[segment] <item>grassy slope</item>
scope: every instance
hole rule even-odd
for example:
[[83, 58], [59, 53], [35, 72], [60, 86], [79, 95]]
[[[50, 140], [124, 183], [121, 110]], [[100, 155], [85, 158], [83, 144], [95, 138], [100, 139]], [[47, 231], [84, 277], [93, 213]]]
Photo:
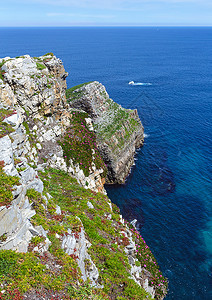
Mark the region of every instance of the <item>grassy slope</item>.
[[[44, 256], [30, 252], [26, 254], [18, 253], [11, 251], [0, 251], [0, 285], [0, 290], [6, 290], [1, 299], [12, 299], [9, 295], [15, 291], [21, 297], [16, 299], [22, 299], [22, 294], [33, 288], [39, 292], [44, 290], [55, 291], [65, 299], [88, 299], [88, 295], [93, 299], [146, 299], [147, 295], [145, 291], [136, 284], [130, 277], [128, 260], [123, 248], [128, 244], [128, 240], [124, 238], [121, 232], [123, 226], [119, 221], [119, 209], [114, 205], [110, 220], [105, 217], [110, 212], [108, 202], [107, 196], [87, 190], [79, 186], [75, 179], [63, 172], [53, 169], [49, 169], [40, 175], [44, 182], [45, 190], [44, 194], [48, 192], [53, 196], [46, 207], [45, 201], [38, 192], [32, 190], [28, 190], [27, 194], [37, 213], [32, 219], [33, 225], [42, 225], [48, 232], [48, 237], [52, 243], [49, 250], [50, 254], [46, 253]], [[88, 239], [93, 245], [88, 249], [93, 260], [100, 271], [100, 279], [99, 283], [104, 285], [103, 290], [91, 288], [88, 283], [83, 284], [80, 276], [80, 272], [77, 266], [74, 255], [68, 256], [61, 248], [61, 237], [66, 234], [69, 228], [77, 235], [82, 225], [76, 217], [78, 217], [82, 220]], [[153, 275], [151, 280], [154, 285], [158, 287], [158, 294], [162, 293], [162, 286], [164, 279], [158, 269], [158, 267], [152, 254], [139, 234], [131, 227], [133, 234], [133, 238], [139, 246], [137, 256], [139, 260]], [[36, 246], [42, 245], [43, 239], [41, 237], [37, 237], [32, 240], [29, 250]], [[62, 212], [61, 216], [55, 213], [56, 204], [60, 205]], [[61, 265], [60, 269], [46, 268], [46, 264], [51, 265]], [[86, 201], [90, 201], [93, 205], [94, 209], [89, 208]], [[60, 238], [55, 237], [56, 232]], [[85, 298], [80, 297], [83, 294]], [[80, 282], [80, 286], [76, 283]]]

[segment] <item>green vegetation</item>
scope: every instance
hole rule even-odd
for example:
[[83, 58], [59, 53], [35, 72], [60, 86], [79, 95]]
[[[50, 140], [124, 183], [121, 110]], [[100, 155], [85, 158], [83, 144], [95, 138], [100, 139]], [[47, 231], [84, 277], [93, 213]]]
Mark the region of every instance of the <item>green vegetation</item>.
[[[104, 285], [103, 291], [110, 296], [117, 294], [116, 297], [121, 296], [125, 299], [147, 299], [147, 295], [144, 290], [135, 284], [133, 280], [129, 279], [129, 273], [130, 267], [128, 263], [128, 259], [124, 251], [124, 247], [129, 243], [120, 230], [124, 227], [119, 221], [119, 210], [114, 204], [110, 220], [105, 217], [110, 211], [108, 203], [109, 199], [105, 195], [87, 190], [79, 186], [77, 182], [67, 174], [61, 171], [51, 169], [43, 173], [39, 173], [43, 180], [46, 192], [48, 191], [53, 197], [52, 201], [60, 206], [63, 211], [70, 215], [63, 219], [63, 228], [60, 230], [66, 230], [69, 222], [72, 231], [79, 232], [81, 225], [76, 217], [80, 218], [83, 224], [89, 240], [92, 245], [89, 249], [90, 255], [100, 271], [100, 284]], [[167, 281], [162, 277], [155, 276], [159, 273], [157, 264], [152, 264], [150, 270], [147, 261], [151, 260], [155, 262], [155, 260], [149, 248], [144, 254], [138, 255], [140, 261], [145, 260], [147, 270], [153, 273], [152, 281], [155, 287], [158, 285], [158, 294], [162, 293]], [[139, 246], [138, 249], [144, 245], [145, 243], [139, 233], [129, 224], [128, 224], [133, 234], [133, 238]], [[93, 205], [94, 209], [89, 208], [86, 201], [90, 201]], [[42, 220], [40, 224], [44, 223]]]
[[3, 76], [5, 73], [6, 72], [1, 69], [4, 64], [4, 63], [7, 61], [3, 60], [2, 61], [0, 64], [0, 79], [4, 81], [4, 77]]
[[106, 176], [107, 169], [103, 161], [97, 148], [96, 141], [96, 137], [93, 131], [90, 131], [85, 120], [89, 116], [85, 113], [76, 111], [72, 113], [71, 124], [63, 138], [59, 143], [63, 149], [64, 158], [68, 166], [70, 165], [70, 159], [72, 159], [74, 164], [78, 163], [80, 167], [84, 172], [85, 176], [89, 176], [90, 172], [91, 172], [93, 163], [94, 163], [97, 169], [103, 169], [102, 177], [105, 178]]
[[125, 145], [127, 140], [131, 138], [132, 134], [134, 134], [141, 125], [139, 121], [135, 119], [132, 115], [134, 110], [125, 109], [123, 108], [112, 100], [108, 98], [105, 102], [105, 105], [107, 108], [106, 116], [104, 116], [104, 122], [94, 124], [94, 128], [97, 134], [97, 138], [106, 142], [114, 152], [119, 151]]
[[42, 56], [53, 56], [55, 55], [51, 52], [50, 52], [48, 53], [47, 53], [44, 55]]
[[28, 123], [25, 121], [23, 122], [23, 126], [24, 126], [26, 130], [26, 134], [29, 135], [30, 135], [30, 131]]
[[[80, 299], [107, 300], [111, 299], [124, 300], [131, 300], [150, 299], [149, 295], [131, 278], [129, 261], [124, 249], [131, 242], [123, 233], [125, 226], [120, 221], [120, 210], [113, 204], [113, 212], [110, 209], [108, 196], [91, 191], [80, 186], [75, 179], [71, 177], [65, 172], [53, 169], [47, 169], [38, 173], [44, 184], [44, 190], [43, 195], [33, 189], [28, 189], [26, 194], [32, 207], [37, 213], [30, 220], [33, 226], [42, 226], [47, 233], [47, 237], [51, 242], [49, 250], [41, 254], [34, 249], [42, 249], [46, 242], [46, 238], [42, 236], [34, 236], [29, 244], [28, 253], [17, 253], [13, 251], [0, 250], [0, 299], [9, 300], [9, 299], [20, 300], [33, 291], [39, 294], [48, 293], [47, 299]], [[63, 149], [65, 162], [70, 165], [70, 159], [81, 168], [87, 177], [92, 171], [93, 165], [98, 169], [103, 169], [102, 178], [106, 176], [107, 169], [98, 151], [94, 132], [90, 131], [86, 122], [87, 114], [77, 111], [72, 111], [70, 126], [59, 142]], [[103, 288], [93, 288], [90, 281], [83, 282], [77, 262], [76, 247], [73, 254], [69, 255], [62, 249], [62, 239], [71, 233], [77, 240], [83, 227], [87, 238], [91, 244], [88, 251], [99, 272], [98, 284]], [[131, 111], [123, 109], [109, 98], [105, 103], [112, 115], [112, 124], [106, 123], [99, 128], [98, 134], [111, 143], [114, 134], [119, 141], [119, 145], [129, 138], [139, 124], [135, 119], [131, 118]], [[161, 273], [154, 257], [142, 237], [130, 224], [126, 222], [132, 233], [132, 238], [137, 246], [137, 260], [136, 265], [143, 267], [143, 273], [148, 273], [150, 284], [155, 287], [158, 298], [165, 293], [167, 282]], [[19, 178], [6, 175], [3, 170], [4, 162], [0, 162], [0, 206], [4, 205], [9, 206], [13, 198], [12, 192], [15, 186], [19, 184]], [[3, 122], [4, 118], [15, 112], [0, 109], [0, 134], [4, 135], [13, 131], [11, 126]], [[30, 133], [34, 120], [28, 117], [28, 122], [23, 122], [31, 146], [36, 146], [36, 137]], [[85, 84], [67, 90], [67, 98], [81, 96], [81, 91], [75, 91]], [[15, 159], [15, 163], [19, 172], [24, 170], [19, 159]], [[5, 232], [0, 238], [0, 244], [8, 238]], [[37, 66], [40, 71], [45, 68], [43, 64], [37, 62]], [[56, 214], [58, 204], [61, 209], [61, 214]], [[85, 264], [89, 270], [90, 260], [86, 260]], [[94, 208], [88, 207], [88, 201], [92, 204]], [[37, 61], [42, 62], [41, 58], [36, 58]], [[29, 112], [25, 111], [26, 116], [29, 117]], [[52, 52], [45, 55], [53, 56]], [[47, 87], [52, 87], [48, 81]], [[101, 95], [106, 98], [106, 93]], [[53, 198], [48, 197], [49, 193]], [[56, 294], [56, 298], [51, 295]], [[124, 134], [122, 131], [124, 125]]]
[[[32, 288], [38, 293], [44, 290], [49, 293], [55, 293], [64, 295], [60, 299], [94, 299], [98, 300], [115, 299], [150, 299], [147, 293], [130, 278], [130, 267], [127, 256], [124, 250], [125, 246], [130, 242], [123, 236], [122, 231], [125, 226], [120, 221], [119, 209], [114, 205], [111, 213], [108, 203], [109, 200], [107, 196], [87, 190], [80, 186], [75, 179], [71, 178], [67, 173], [53, 169], [49, 169], [39, 174], [44, 183], [44, 195], [49, 192], [53, 198], [46, 201], [41, 194], [33, 189], [27, 190], [27, 195], [36, 214], [31, 220], [33, 226], [42, 225], [44, 229], [48, 231], [47, 236], [51, 242], [50, 250], [41, 255], [37, 252], [32, 252], [35, 246], [39, 248], [45, 243], [45, 238], [41, 236], [37, 236], [33, 237], [29, 246], [28, 253], [17, 253], [13, 251], [0, 251], [0, 290], [6, 291], [2, 294], [0, 299], [24, 299], [22, 294], [29, 292]], [[81, 274], [76, 262], [77, 256], [73, 254], [68, 256], [61, 248], [62, 237], [68, 234], [68, 230], [71, 230], [77, 240], [82, 227], [82, 222], [88, 239], [92, 245], [89, 249], [89, 253], [100, 272], [99, 284], [103, 285], [103, 289], [96, 289], [90, 286], [89, 281], [84, 283], [81, 278]], [[138, 251], [137, 256], [145, 270], [152, 272], [151, 284], [157, 287], [157, 295], [163, 294], [166, 283], [164, 277], [162, 277], [154, 258], [150, 250], [146, 248], [144, 252]], [[143, 249], [146, 245], [139, 233], [129, 224], [133, 239], [138, 246], [136, 247]], [[60, 206], [62, 211], [60, 215], [56, 214], [56, 205]], [[89, 208], [87, 204], [89, 200], [95, 208]], [[89, 268], [89, 259], [85, 264]], [[110, 213], [110, 219], [105, 217]], [[2, 236], [3, 240], [7, 237]]]
[[46, 68], [46, 66], [45, 65], [40, 63], [36, 63], [38, 70], [42, 70]]
[[7, 234], [5, 233], [1, 235], [0, 238], [0, 242], [2, 242], [6, 241], [7, 237]]
[[[130, 139], [132, 135], [140, 128], [141, 124], [134, 116], [134, 111], [129, 109], [125, 109], [108, 97], [107, 93], [103, 90], [99, 92], [104, 99], [104, 103], [105, 111], [102, 115], [102, 121], [94, 123], [94, 128], [96, 132], [97, 139], [101, 141], [102, 140], [108, 144], [114, 153], [119, 152], [126, 143], [126, 141]], [[89, 82], [71, 88], [66, 90], [66, 96], [68, 103], [82, 98], [86, 95], [85, 90], [82, 88], [91, 82]]]
[[[0, 299], [23, 299], [22, 296], [23, 294], [33, 288], [37, 290], [44, 288], [50, 290], [65, 290], [73, 281], [73, 286], [75, 280], [80, 280], [77, 275], [77, 266], [75, 262], [72, 258], [65, 254], [61, 255], [61, 257], [55, 257], [51, 259], [46, 255], [40, 256], [30, 252], [26, 253], [17, 253], [14, 251], [10, 251], [0, 251], [0, 281], [1, 285], [0, 290], [3, 290], [2, 286], [4, 286], [5, 293], [1, 297]], [[61, 269], [57, 269], [57, 271], [51, 267], [47, 269], [48, 264], [51, 266], [52, 263], [58, 263], [64, 267]], [[11, 296], [15, 290], [15, 295]]]
[[19, 184], [19, 178], [14, 176], [9, 176], [3, 171], [4, 163], [3, 161], [0, 161], [0, 183], [1, 181], [0, 190], [0, 206], [6, 205], [6, 206], [10, 205], [10, 204], [13, 199], [13, 193], [12, 195], [13, 188], [14, 186]]
[[7, 135], [12, 132], [14, 132], [14, 131], [13, 127], [9, 124], [8, 125], [5, 121], [4, 123], [4, 119], [14, 114], [16, 112], [12, 110], [0, 109], [0, 138], [1, 138], [6, 135]]
[[92, 82], [92, 81], [89, 82], [81, 84], [78, 85], [73, 87], [66, 90], [66, 97], [68, 100], [68, 102], [75, 99], [77, 96], [78, 94], [78, 96], [83, 92], [79, 91], [75, 91], [78, 89]]

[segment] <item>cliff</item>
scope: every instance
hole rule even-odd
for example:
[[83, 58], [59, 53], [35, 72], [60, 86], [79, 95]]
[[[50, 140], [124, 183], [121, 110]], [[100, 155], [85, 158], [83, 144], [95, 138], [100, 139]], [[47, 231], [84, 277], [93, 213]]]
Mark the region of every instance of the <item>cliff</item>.
[[43, 56], [33, 58], [27, 55], [15, 58], [5, 58], [0, 60], [0, 225], [0, 299], [151, 299], [163, 299], [167, 289], [167, 282], [160, 272], [154, 257], [143, 239], [133, 226], [123, 220], [117, 207], [111, 203], [104, 189], [104, 185], [107, 169], [98, 148], [98, 138], [93, 130], [96, 125], [85, 111], [70, 107], [66, 100], [66, 73], [61, 61], [50, 53]]
[[97, 82], [92, 82], [66, 90], [67, 98], [71, 107], [81, 109], [87, 112], [90, 117], [92, 118], [97, 139], [98, 148], [107, 166], [108, 170], [106, 181], [108, 183], [124, 183], [126, 178], [134, 162], [135, 149], [142, 146], [144, 139], [144, 130], [136, 110], [125, 109], [111, 99], [110, 98], [103, 85]]

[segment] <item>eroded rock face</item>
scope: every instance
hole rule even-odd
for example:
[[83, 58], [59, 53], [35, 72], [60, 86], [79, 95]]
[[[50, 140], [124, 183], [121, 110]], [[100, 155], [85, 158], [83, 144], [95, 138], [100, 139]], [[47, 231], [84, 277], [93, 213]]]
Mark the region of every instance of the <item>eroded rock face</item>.
[[[1, 72], [3, 80], [0, 79], [0, 106], [7, 109], [15, 109], [15, 113], [3, 120], [15, 128], [15, 132], [11, 136], [13, 140], [14, 157], [27, 156], [28, 162], [32, 164], [40, 170], [47, 166], [63, 170], [70, 173], [70, 175], [76, 178], [81, 185], [96, 192], [106, 193], [104, 189], [103, 182], [101, 178], [102, 169], [91, 168], [89, 176], [85, 175], [79, 164], [74, 164], [71, 159], [69, 166], [67, 166], [62, 148], [58, 143], [68, 128], [71, 124], [72, 111], [67, 103], [65, 94], [66, 90], [66, 80], [67, 74], [65, 71], [61, 60], [57, 58], [52, 54], [48, 54], [43, 56], [31, 58], [28, 54], [17, 58], [8, 58], [0, 59], [1, 67]], [[90, 130], [93, 130], [91, 123]]]
[[142, 146], [144, 140], [143, 127], [138, 115], [137, 110], [131, 110], [123, 108], [112, 100], [110, 98], [103, 85], [95, 81], [91, 83], [86, 84], [81, 87], [71, 91], [69, 94], [69, 102], [71, 107], [81, 109], [87, 112], [94, 122], [94, 127], [97, 137], [99, 150], [108, 168], [108, 174], [106, 182], [109, 183], [124, 183], [126, 178], [134, 162], [135, 149]]
[[66, 81], [67, 74], [65, 71], [61, 60], [51, 55], [42, 56], [42, 57], [33, 58], [27, 55], [17, 58], [12, 58], [0, 59], [4, 63], [1, 69], [4, 73], [4, 82], [0, 84], [0, 93], [3, 102], [10, 106], [13, 105], [18, 104], [30, 113], [36, 114], [42, 110], [43, 114], [46, 115], [52, 114], [57, 111], [59, 107], [63, 108], [66, 107], [66, 97], [65, 99]]
[[[27, 55], [14, 59], [8, 58], [0, 59], [0, 121], [1, 125], [0, 132], [0, 171], [2, 176], [7, 175], [7, 179], [13, 176], [18, 177], [18, 183], [9, 186], [11, 194], [10, 202], [6, 204], [0, 201], [0, 250], [13, 250], [21, 252], [34, 251], [40, 256], [53, 256], [49, 251], [50, 239], [47, 223], [35, 221], [36, 216], [40, 217], [39, 210], [43, 213], [46, 219], [58, 221], [57, 225], [63, 226], [63, 222], [66, 222], [64, 228], [59, 228], [54, 235], [63, 250], [75, 260], [80, 270], [83, 281], [89, 280], [92, 287], [103, 288], [100, 274], [103, 270], [90, 252], [95, 244], [88, 233], [88, 224], [93, 223], [93, 214], [98, 212], [100, 217], [94, 219], [104, 225], [108, 220], [112, 230], [109, 235], [103, 232], [96, 225], [97, 235], [105, 234], [103, 242], [107, 237], [111, 238], [109, 251], [116, 251], [112, 246], [117, 247], [118, 251], [123, 251], [128, 258], [130, 268], [126, 270], [134, 281], [141, 286], [154, 297], [155, 291], [148, 281], [151, 274], [140, 265], [136, 256], [136, 249], [135, 238], [122, 218], [118, 222], [110, 201], [107, 197], [105, 206], [100, 198], [105, 196], [95, 192], [105, 193], [104, 186], [104, 180], [101, 176], [103, 170], [94, 163], [95, 151], [93, 152], [88, 175], [86, 176], [79, 164], [71, 157], [68, 165], [61, 144], [61, 139], [73, 123], [73, 108], [67, 105], [65, 95], [67, 74], [64, 69], [61, 61], [51, 54], [36, 58], [32, 58]], [[72, 107], [88, 112], [92, 119], [86, 117], [88, 130], [97, 132], [99, 150], [108, 166], [109, 173], [107, 179], [109, 183], [123, 183], [134, 160], [135, 149], [143, 144], [143, 129], [136, 110], [126, 110], [111, 100], [101, 84], [95, 82], [84, 86], [74, 91]], [[86, 212], [78, 211], [78, 203], [75, 209], [80, 216], [75, 216], [72, 210], [62, 211], [60, 207], [54, 203], [53, 198], [50, 194], [54, 190], [45, 190], [44, 185], [50, 180], [51, 176], [45, 179], [39, 171], [44, 171], [48, 167], [63, 170], [76, 179], [82, 187], [78, 187], [72, 195], [72, 190], [67, 192], [72, 196], [68, 199], [76, 204], [84, 194], [81, 205], [85, 201], [83, 208]], [[55, 263], [54, 259], [50, 259], [47, 264], [48, 268], [59, 269], [63, 267]], [[38, 199], [30, 198], [29, 191], [39, 194]], [[35, 245], [32, 240], [37, 237], [41, 238], [39, 243]], [[62, 189], [57, 188], [61, 195], [66, 193], [66, 188]], [[57, 177], [59, 171], [53, 170], [57, 173], [52, 176]], [[94, 201], [93, 195], [97, 195], [98, 199]], [[68, 185], [70, 177], [66, 173]], [[115, 229], [117, 236], [111, 235]], [[88, 198], [89, 191], [85, 191], [82, 188], [91, 190]], [[125, 238], [128, 242], [127, 247], [124, 242]], [[75, 136], [79, 140], [79, 134]]]

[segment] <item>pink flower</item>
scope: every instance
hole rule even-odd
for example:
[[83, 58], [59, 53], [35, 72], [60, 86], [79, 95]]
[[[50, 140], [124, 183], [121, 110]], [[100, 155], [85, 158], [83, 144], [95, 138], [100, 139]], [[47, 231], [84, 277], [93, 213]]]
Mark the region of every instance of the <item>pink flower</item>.
[[146, 265], [144, 264], [145, 269], [146, 267]]

